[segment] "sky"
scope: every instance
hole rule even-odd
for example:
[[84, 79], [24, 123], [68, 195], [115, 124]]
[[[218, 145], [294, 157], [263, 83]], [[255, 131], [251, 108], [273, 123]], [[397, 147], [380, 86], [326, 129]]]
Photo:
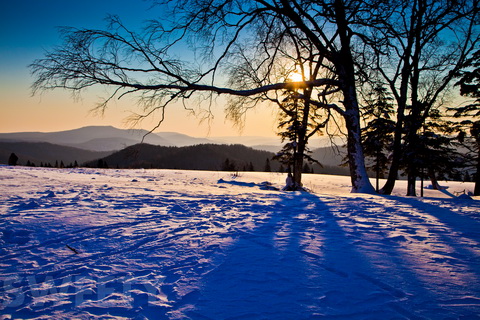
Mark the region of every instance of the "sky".
[[[36, 131], [47, 132], [67, 130], [92, 125], [103, 125], [121, 128], [131, 128], [125, 122], [131, 111], [135, 111], [135, 101], [131, 99], [120, 100], [112, 104], [102, 117], [90, 112], [103, 95], [101, 90], [86, 93], [78, 100], [73, 99], [70, 93], [60, 90], [46, 92], [33, 96], [30, 87], [34, 80], [28, 67], [34, 60], [42, 58], [45, 52], [61, 44], [58, 27], [64, 26], [92, 28], [106, 28], [105, 17], [110, 14], [118, 15], [130, 27], [140, 26], [144, 20], [160, 15], [159, 8], [151, 8], [151, 2], [140, 0], [84, 0], [80, 1], [62, 0], [18, 0], [0, 2], [0, 133], [13, 132]], [[202, 122], [184, 110], [182, 106], [173, 106], [167, 110], [166, 120], [156, 132], [173, 131], [199, 137], [230, 136], [275, 136], [275, 115], [269, 107], [262, 107], [252, 111], [247, 116], [246, 126], [241, 131], [225, 118], [223, 105], [219, 103], [214, 108], [214, 120], [209, 123]], [[151, 118], [136, 128], [151, 129], [155, 127], [158, 118]]]

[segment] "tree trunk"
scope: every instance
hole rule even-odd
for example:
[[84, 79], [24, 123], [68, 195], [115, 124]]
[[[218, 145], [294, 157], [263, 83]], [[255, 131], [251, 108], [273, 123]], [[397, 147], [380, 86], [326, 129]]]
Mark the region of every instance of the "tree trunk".
[[[412, 173], [410, 173], [408, 174], [407, 183], [407, 196], [411, 196], [416, 197], [416, 175]], [[411, 169], [413, 169], [412, 167]]]
[[432, 188], [435, 190], [440, 190], [441, 188], [441, 187], [438, 182], [437, 178], [433, 169], [433, 167], [429, 166], [427, 170], [428, 170], [428, 175], [430, 179], [432, 184]]
[[415, 150], [417, 141], [416, 129], [412, 123], [410, 125], [409, 132], [407, 136], [408, 141], [407, 142], [407, 184], [407, 196], [411, 196], [416, 197], [416, 179], [418, 175], [418, 170], [415, 157], [418, 155]]
[[399, 107], [397, 111], [397, 121], [395, 129], [391, 163], [387, 178], [387, 180], [382, 188], [379, 193], [388, 195], [392, 193], [396, 181], [398, 177], [398, 173], [400, 166], [400, 159], [402, 155], [402, 145], [401, 141], [403, 128], [404, 117], [403, 113], [403, 109]]
[[301, 156], [298, 152], [294, 158], [293, 173], [293, 177], [295, 185], [295, 189], [300, 189], [302, 186], [302, 180], [303, 160], [303, 153]]
[[[411, 56], [414, 44], [414, 34], [411, 32], [407, 32], [407, 41], [403, 56], [401, 60], [403, 64], [402, 69], [400, 74], [401, 80], [399, 92], [396, 96], [397, 104], [397, 120], [395, 128], [392, 156], [392, 160], [387, 180], [379, 193], [386, 194], [391, 194], [398, 176], [402, 154], [402, 137], [405, 119], [405, 112], [407, 104], [407, 100], [409, 87], [409, 79], [412, 68], [411, 60]], [[412, 15], [410, 22], [409, 30], [414, 30], [415, 20]], [[398, 92], [393, 81], [390, 86], [393, 92]]]
[[343, 95], [345, 109], [344, 118], [348, 134], [347, 139], [347, 143], [348, 159], [353, 193], [376, 193], [372, 185], [367, 174], [365, 163], [365, 159], [361, 142], [360, 112], [356, 92], [355, 69], [352, 55], [351, 44], [351, 30], [349, 30], [344, 4], [342, 0], [336, 0], [334, 5], [339, 37], [340, 37], [341, 47], [335, 58], [334, 64], [340, 81]]
[[477, 162], [475, 178], [474, 196], [480, 196], [480, 145], [478, 146], [479, 148], [477, 158]]
[[376, 162], [376, 192], [379, 192], [379, 187], [380, 169], [380, 149], [381, 148], [377, 147]]
[[302, 186], [302, 182], [303, 162], [305, 150], [306, 145], [304, 139], [304, 135], [302, 135], [302, 130], [299, 130], [298, 134], [297, 141], [296, 151], [294, 152], [293, 163], [293, 176], [295, 187], [296, 190], [300, 190]]
[[363, 150], [361, 143], [361, 135], [359, 113], [355, 90], [354, 88], [350, 88], [350, 90], [344, 91], [344, 102], [348, 111], [345, 117], [346, 125], [348, 133], [347, 142], [347, 146], [349, 166], [352, 185], [352, 189], [351, 192], [366, 193], [376, 193], [371, 183], [368, 176], [365, 164], [365, 160]]

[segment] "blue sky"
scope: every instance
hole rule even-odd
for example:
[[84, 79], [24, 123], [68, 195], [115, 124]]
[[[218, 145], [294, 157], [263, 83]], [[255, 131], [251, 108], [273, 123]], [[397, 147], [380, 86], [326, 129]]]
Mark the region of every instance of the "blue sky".
[[22, 60], [29, 63], [32, 58], [36, 58], [46, 49], [52, 48], [55, 44], [59, 44], [58, 27], [63, 26], [101, 28], [105, 26], [104, 18], [109, 14], [117, 14], [128, 23], [134, 25], [141, 23], [144, 15], [149, 12], [154, 15], [153, 10], [148, 10], [150, 3], [139, 0], [135, 1], [119, 0], [115, 1], [107, 0], [83, 0], [79, 1], [41, 0], [19, 0], [15, 1], [2, 1], [0, 8], [0, 52], [2, 56], [1, 64], [2, 70], [11, 68]]
[[[89, 113], [101, 96], [100, 93], [84, 95], [80, 101], [73, 101], [69, 93], [58, 90], [31, 97], [30, 85], [33, 81], [27, 66], [36, 59], [41, 58], [46, 50], [50, 50], [61, 43], [57, 28], [63, 26], [94, 28], [106, 28], [105, 17], [109, 14], [119, 15], [124, 23], [131, 28], [140, 27], [144, 20], [161, 16], [159, 7], [151, 8], [151, 2], [140, 0], [84, 0], [78, 1], [62, 0], [17, 0], [0, 2], [0, 132], [33, 131], [59, 131], [89, 125], [112, 125], [118, 127], [126, 127], [123, 121], [128, 115], [128, 110], [134, 110], [134, 102], [130, 100], [121, 101], [111, 107], [103, 118]], [[224, 120], [223, 108], [219, 105], [211, 128], [205, 124], [199, 125], [198, 120], [190, 116], [180, 107], [171, 109], [167, 116], [167, 120], [159, 131], [175, 131], [197, 136], [239, 135], [238, 130], [232, 128], [232, 124]], [[271, 136], [275, 134], [273, 122], [265, 126], [265, 117], [272, 118], [271, 112], [266, 114], [261, 110], [252, 112], [251, 119], [243, 131], [243, 135], [252, 135]], [[156, 118], [143, 124], [143, 128], [150, 129], [156, 122]], [[258, 119], [262, 119], [263, 123], [259, 126]]]

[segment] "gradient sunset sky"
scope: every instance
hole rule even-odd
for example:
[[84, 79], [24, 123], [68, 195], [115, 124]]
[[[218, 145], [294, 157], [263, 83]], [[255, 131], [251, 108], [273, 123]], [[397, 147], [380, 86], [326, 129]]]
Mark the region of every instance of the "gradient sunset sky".
[[[74, 101], [69, 92], [58, 90], [46, 92], [32, 97], [30, 87], [33, 81], [28, 65], [36, 59], [42, 58], [46, 50], [50, 50], [61, 43], [57, 28], [63, 26], [94, 28], [106, 28], [105, 17], [109, 14], [118, 15], [130, 28], [140, 26], [144, 20], [160, 16], [159, 8], [151, 8], [151, 2], [140, 0], [83, 0], [79, 1], [63, 0], [17, 0], [15, 1], [1, 1], [0, 9], [0, 132], [40, 131], [45, 132], [67, 130], [90, 125], [110, 125], [121, 128], [130, 128], [124, 122], [130, 111], [135, 109], [135, 102], [131, 99], [121, 100], [111, 105], [103, 117], [89, 113], [102, 95], [102, 89], [83, 95], [81, 101]], [[181, 106], [173, 106], [167, 110], [167, 119], [158, 131], [174, 131], [194, 136], [256, 135], [261, 136], [275, 136], [275, 114], [270, 108], [259, 108], [248, 115], [245, 128], [241, 133], [225, 118], [222, 105], [216, 105], [215, 110], [215, 118], [210, 126], [189, 115]], [[150, 129], [156, 125], [156, 118], [143, 123], [141, 128]]]

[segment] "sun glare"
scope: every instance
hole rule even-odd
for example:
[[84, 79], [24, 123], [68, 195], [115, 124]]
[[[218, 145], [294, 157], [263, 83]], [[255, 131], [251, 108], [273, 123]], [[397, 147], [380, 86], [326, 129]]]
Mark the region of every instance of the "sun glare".
[[292, 82], [300, 82], [304, 81], [301, 73], [294, 71], [296, 72], [292, 72], [288, 77], [288, 80]]

